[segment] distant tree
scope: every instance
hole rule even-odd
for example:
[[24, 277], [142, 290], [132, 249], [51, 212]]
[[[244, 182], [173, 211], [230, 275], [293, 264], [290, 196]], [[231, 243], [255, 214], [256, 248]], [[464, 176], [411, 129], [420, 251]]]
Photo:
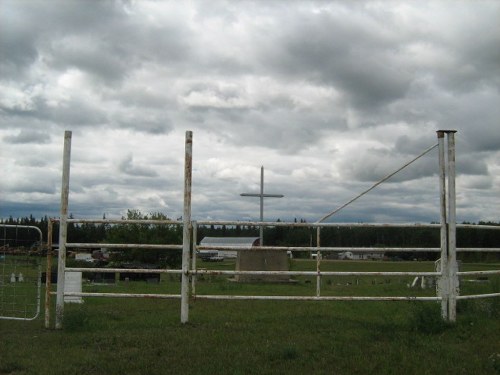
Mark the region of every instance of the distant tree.
[[[113, 243], [134, 244], [182, 244], [182, 227], [172, 224], [167, 225], [134, 223], [135, 224], [119, 224], [111, 226], [106, 232], [106, 242]], [[181, 250], [147, 249], [134, 248], [130, 249], [124, 249], [113, 258], [120, 261], [144, 263], [175, 267], [179, 265], [181, 260]], [[153, 213], [149, 215], [144, 215], [138, 210], [128, 210], [127, 216], [122, 219], [133, 220], [168, 220], [168, 217], [162, 213]]]

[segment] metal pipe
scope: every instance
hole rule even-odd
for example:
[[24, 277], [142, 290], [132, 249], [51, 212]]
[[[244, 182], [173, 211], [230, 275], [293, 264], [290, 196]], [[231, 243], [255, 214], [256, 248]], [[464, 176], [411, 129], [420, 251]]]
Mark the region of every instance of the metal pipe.
[[143, 244], [121, 244], [99, 243], [66, 243], [66, 248], [119, 248], [128, 249], [132, 248], [143, 249], [158, 249], [179, 250], [184, 247], [181, 245], [175, 245]]
[[[230, 221], [208, 221], [198, 221], [198, 225], [245, 225], [256, 226], [263, 225], [269, 227], [308, 227], [312, 228], [321, 227], [386, 227], [411, 228], [438, 228], [441, 224], [415, 223], [317, 223], [273, 222]], [[165, 220], [152, 220], [148, 219], [144, 220], [114, 219], [72, 219], [68, 218], [66, 223], [91, 223], [114, 224], [142, 224], [165, 225], [182, 225], [183, 221]], [[493, 225], [471, 224], [458, 224], [457, 222], [456, 227], [466, 229], [485, 229], [500, 230], [500, 226]], [[59, 222], [59, 218], [53, 218], [53, 222]], [[272, 195], [272, 197], [282, 197], [282, 195]], [[249, 194], [241, 194], [245, 196], [249, 196]], [[265, 198], [269, 195], [265, 193]]]
[[253, 247], [251, 248], [239, 246], [222, 246], [200, 245], [196, 248], [199, 250], [221, 250], [225, 251], [229, 250], [236, 251], [249, 251], [247, 250], [258, 251], [311, 251], [340, 252], [350, 251], [351, 252], [371, 252], [375, 253], [392, 252], [439, 252], [441, 248], [397, 248], [375, 247], [376, 248], [368, 247], [302, 247], [292, 246], [288, 247], [284, 246], [275, 246]]
[[191, 209], [191, 195], [192, 173], [192, 157], [193, 135], [191, 131], [187, 131], [185, 138], [185, 159], [184, 182], [184, 201], [183, 224], [183, 238], [182, 261], [181, 296], [181, 323], [187, 323], [189, 319], [189, 269], [191, 240], [190, 235]]
[[459, 252], [500, 252], [500, 248], [456, 248], [456, 251]]
[[50, 328], [50, 313], [51, 297], [50, 290], [51, 292], [52, 258], [52, 250], [53, 222], [50, 218], [48, 222], [47, 235], [47, 253], [46, 276], [46, 280], [45, 287], [46, 285], [45, 294], [45, 328], [48, 329]]
[[455, 168], [455, 141], [454, 137], [455, 131], [447, 131], [448, 151], [448, 266], [450, 287], [448, 292], [450, 293], [448, 303], [449, 320], [452, 322], [456, 322], [456, 296], [459, 295], [459, 280], [456, 274], [458, 270], [456, 255], [456, 209]]
[[174, 274], [182, 274], [183, 271], [179, 269], [141, 269], [119, 268], [97, 268], [75, 267], [67, 267], [66, 270], [68, 272], [81, 272], [104, 273], [140, 273], [153, 274], [157, 273]]
[[67, 228], [68, 208], [69, 186], [71, 149], [71, 143], [72, 131], [65, 131], [64, 138], [63, 163], [62, 183], [61, 194], [60, 222], [59, 235], [58, 266], [58, 280], [57, 287], [56, 310], [56, 318], [55, 329], [62, 329], [63, 322], [64, 308], [65, 267], [66, 257]]
[[322, 271], [319, 273], [316, 271], [243, 271], [221, 270], [204, 270], [199, 269], [190, 273], [192, 274], [203, 275], [271, 275], [310, 276], [332, 276], [439, 276], [441, 272], [423, 272], [401, 271], [373, 272], [351, 271]]
[[457, 300], [476, 299], [489, 298], [500, 297], [500, 293], [489, 293], [491, 294], [487, 294], [469, 295], [465, 295], [457, 296], [456, 298]]
[[457, 272], [457, 275], [460, 276], [480, 275], [491, 275], [500, 274], [500, 270], [484, 270], [482, 271], [465, 271]]
[[[40, 313], [41, 299], [41, 266], [39, 265], [37, 266], [38, 271], [36, 287], [37, 288], [36, 307], [35, 313], [32, 317], [27, 317], [26, 305], [24, 310], [14, 310], [14, 302], [13, 305], [13, 309], [8, 311], [13, 313], [20, 312], [24, 312], [24, 317], [6, 316], [0, 316], [0, 320], [8, 320], [29, 321], [34, 320], [38, 317]], [[33, 229], [38, 232], [39, 238], [39, 242], [38, 251], [41, 252], [43, 245], [43, 235], [41, 230], [37, 226], [10, 224], [0, 224], [0, 227], [4, 227], [4, 240], [7, 240], [6, 231], [7, 228], [16, 228], [16, 239], [18, 238], [17, 233], [19, 228], [26, 229]], [[15, 295], [15, 288], [14, 290], [14, 297]], [[0, 284], [3, 282], [0, 280]]]
[[[264, 221], [263, 217], [264, 217], [263, 213], [264, 201], [264, 168], [265, 167], [261, 166], [261, 171], [260, 192], [260, 222]], [[261, 225], [259, 229], [260, 242], [260, 246], [264, 245], [263, 235], [264, 227]]]
[[196, 283], [197, 257], [197, 242], [198, 244], [197, 233], [198, 226], [195, 220], [192, 222], [193, 235], [193, 239], [192, 260], [192, 264], [191, 269], [195, 272], [192, 276], [191, 285], [191, 293], [194, 298], [196, 295]]
[[316, 270], [317, 274], [316, 281], [316, 296], [319, 297], [321, 292], [320, 290], [321, 286], [321, 270], [320, 268], [321, 264], [321, 260], [320, 239], [320, 227], [318, 227], [317, 230], [317, 242], [316, 263]]
[[[0, 316], [0, 320], [7, 320], [28, 321], [32, 321], [38, 318], [41, 308], [41, 274], [42, 276], [41, 269], [41, 265], [38, 265], [37, 284], [36, 310], [34, 315], [30, 317], [26, 317], [27, 312], [26, 309], [26, 305], [24, 311], [25, 317], [4, 316]], [[18, 310], [14, 312], [22, 312], [24, 310]]]
[[458, 224], [457, 222], [456, 226], [457, 228], [466, 229], [485, 229], [496, 230], [500, 230], [500, 226], [499, 225], [495, 225], [469, 224]]
[[[281, 275], [304, 276], [318, 276], [318, 271], [243, 271], [221, 270], [210, 270], [198, 269], [189, 271], [188, 275]], [[382, 271], [378, 272], [346, 271], [321, 271], [319, 275], [326, 276], [439, 276], [440, 272], [423, 272], [401, 271]], [[67, 267], [66, 272], [81, 272], [104, 273], [144, 273], [153, 274], [157, 273], [174, 274], [182, 274], [183, 270], [173, 269], [133, 269], [111, 268], [96, 268], [74, 267]], [[476, 272], [493, 272], [488, 274], [493, 274], [497, 271], [473, 271]]]
[[[40, 244], [39, 249], [41, 249], [43, 237], [42, 231], [38, 227], [34, 226], [26, 225], [19, 225], [13, 224], [15, 225], [9, 224], [0, 224], [0, 227], [7, 228], [15, 228], [33, 229], [37, 231], [39, 235], [40, 239]], [[16, 236], [17, 238], [17, 234], [16, 232]]]
[[444, 131], [437, 131], [438, 143], [439, 178], [440, 216], [440, 239], [441, 249], [440, 266], [441, 276], [438, 281], [438, 294], [442, 297], [441, 306], [441, 314], [443, 319], [448, 320], [448, 291], [449, 287], [448, 276], [448, 256], [447, 221], [446, 210], [447, 206], [446, 199], [446, 177], [445, 154]]
[[198, 295], [196, 299], [221, 300], [288, 300], [311, 301], [440, 301], [441, 297], [416, 297], [410, 296], [404, 297], [394, 297], [388, 296], [380, 297], [376, 296], [372, 297], [364, 296], [291, 296], [258, 296], [236, 295]]
[[139, 298], [162, 299], [179, 299], [181, 296], [177, 294], [143, 294], [121, 293], [98, 293], [76, 292], [65, 292], [65, 296], [93, 297], [101, 297], [124, 298]]
[[322, 222], [335, 214], [352, 203], [366, 194], [402, 170], [410, 165], [417, 160], [425, 155], [439, 145], [435, 144], [413, 159], [395, 171], [385, 177], [352, 199], [336, 209], [328, 214], [317, 220], [318, 223]]
[[[150, 225], [148, 224], [157, 225], [181, 225], [184, 223], [180, 221], [170, 220], [142, 219], [78, 219], [72, 218], [74, 219], [67, 219], [67, 223], [88, 223], [111, 224], [139, 224]], [[54, 221], [59, 221], [58, 219], [54, 219]]]
[[37, 286], [37, 303], [36, 312], [35, 316], [30, 319], [32, 320], [36, 319], [39, 315], [41, 310], [40, 305], [41, 307], [41, 283], [42, 271], [42, 267], [40, 263], [38, 266]]
[[[415, 223], [318, 223], [284, 222], [265, 222], [243, 221], [216, 220], [214, 221], [203, 220], [198, 222], [199, 226], [223, 225], [228, 226], [258, 226], [262, 225], [266, 227], [304, 227], [309, 228], [326, 227], [339, 228], [343, 227], [356, 228], [368, 228], [372, 227], [387, 228], [393, 227], [398, 228], [439, 228], [441, 224]], [[498, 227], [494, 228], [498, 230]]]

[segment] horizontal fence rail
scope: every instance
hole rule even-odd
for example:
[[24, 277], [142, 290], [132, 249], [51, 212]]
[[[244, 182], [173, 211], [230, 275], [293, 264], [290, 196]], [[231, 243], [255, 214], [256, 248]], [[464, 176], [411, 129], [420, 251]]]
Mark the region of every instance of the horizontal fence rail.
[[485, 298], [489, 298], [500, 297], [500, 293], [489, 293], [487, 294], [483, 294], [469, 295], [465, 295], [457, 296], [457, 300], [477, 299]]
[[[444, 297], [439, 295], [434, 297], [407, 296], [321, 296], [321, 277], [364, 276], [383, 276], [388, 277], [395, 276], [428, 277], [439, 279], [443, 278], [444, 273], [442, 267], [434, 272], [381, 272], [321, 271], [321, 256], [317, 256], [316, 271], [241, 271], [196, 269], [196, 261], [192, 262], [193, 269], [189, 273], [192, 277], [192, 294], [195, 299], [234, 300], [264, 300], [345, 301], [444, 301]], [[209, 295], [196, 293], [196, 277], [205, 275], [218, 275], [235, 276], [239, 275], [274, 276], [301, 276], [317, 278], [317, 291], [315, 296], [263, 296]], [[366, 223], [322, 223], [254, 222], [226, 221], [201, 221], [193, 222], [194, 244], [193, 254], [195, 258], [200, 251], [233, 251], [238, 252], [247, 251], [249, 249], [241, 246], [197, 245], [196, 235], [200, 227], [207, 226], [246, 227], [283, 227], [315, 229], [319, 232], [317, 242], [320, 243], [320, 231], [324, 228], [420, 228], [443, 229], [441, 224], [398, 223], [394, 224]], [[296, 252], [309, 252], [318, 254], [335, 252], [370, 253], [419, 253], [423, 252], [442, 253], [443, 249], [439, 247], [371, 247], [321, 246], [261, 246], [253, 247], [251, 251]], [[457, 228], [480, 230], [499, 230], [500, 226], [457, 224]], [[500, 274], [500, 270], [456, 272], [457, 277], [473, 275], [493, 275]], [[455, 252], [499, 252], [499, 248], [454, 248]], [[474, 295], [456, 299], [479, 298], [482, 295]], [[497, 296], [497, 293], [483, 295], [486, 298]]]
[[136, 268], [131, 269], [123, 268], [96, 268], [74, 267], [67, 267], [66, 270], [68, 272], [82, 272], [105, 273], [149, 273], [153, 274], [157, 273], [174, 274], [181, 274], [183, 270], [177, 269], [158, 269]]
[[[321, 256], [317, 262], [317, 269], [312, 271], [263, 271], [209, 270], [196, 268], [196, 253], [202, 250], [234, 251], [239, 252], [249, 250], [240, 246], [222, 246], [196, 245], [197, 238], [193, 238], [193, 250], [191, 266], [186, 272], [181, 269], [108, 268], [92, 267], [65, 267], [65, 272], [167, 274], [186, 275], [192, 279], [191, 294], [192, 298], [202, 300], [268, 300], [331, 301], [444, 301], [442, 296], [325, 296], [320, 294], [319, 287], [316, 295], [306, 296], [258, 295], [209, 295], [196, 293], [196, 278], [203, 275], [226, 276], [246, 275], [261, 276], [294, 276], [315, 277], [319, 280], [323, 277], [365, 276], [370, 277], [424, 277], [439, 278], [443, 275], [441, 270], [430, 272], [402, 272], [398, 271], [372, 272], [350, 271], [321, 271]], [[410, 223], [398, 224], [362, 223], [311, 223], [220, 221], [191, 222], [192, 233], [196, 233], [200, 226], [223, 225], [232, 227], [243, 226], [284, 227], [317, 229], [328, 228], [429, 228], [436, 229], [440, 228], [440, 224], [414, 224]], [[438, 247], [357, 247], [335, 246], [259, 246], [251, 249], [255, 251], [329, 253], [333, 252], [372, 253], [395, 253], [400, 252], [413, 253], [426, 252], [439, 253], [442, 249]], [[97, 248], [120, 249], [138, 249], [147, 251], [148, 249], [167, 250], [181, 250], [184, 245], [166, 244], [94, 243], [78, 243], [66, 242], [66, 248], [93, 249]], [[181, 299], [183, 294], [131, 293], [64, 292], [64, 296], [83, 297], [173, 299]], [[105, 223], [115, 225], [184, 225], [180, 222], [165, 220], [113, 220], [67, 219], [72, 223]], [[483, 276], [500, 274], [500, 270], [483, 270], [481, 271], [458, 271], [457, 276]], [[457, 300], [499, 297], [500, 293], [456, 296]], [[497, 252], [498, 248], [457, 248], [456, 252]], [[458, 228], [496, 230], [500, 229], [496, 226], [468, 225], [457, 225]], [[49, 294], [56, 295], [55, 291]]]
[[[310, 251], [333, 252], [344, 252], [348, 251], [353, 252], [439, 252], [442, 250], [436, 247], [428, 248], [404, 247], [318, 247], [291, 247], [275, 246], [277, 247], [269, 246], [263, 246], [253, 249], [256, 251], [262, 250], [263, 251]], [[219, 250], [242, 251], [247, 250], [243, 248], [235, 246], [214, 246], [204, 245], [202, 246], [197, 246], [197, 250]], [[456, 252], [500, 252], [500, 248], [457, 248]]]
[[473, 271], [457, 272], [457, 275], [461, 276], [478, 275], [493, 275], [500, 274], [500, 270], [485, 270], [483, 271]]
[[140, 249], [162, 249], [181, 250], [183, 245], [172, 245], [150, 244], [127, 244], [105, 243], [67, 243], [66, 246], [68, 248], [83, 248], [81, 249], [88, 248], [106, 248], [110, 249], [114, 248], [125, 249], [129, 249], [133, 248]]
[[[232, 221], [228, 220], [222, 221], [196, 221], [197, 226], [235, 226], [244, 226], [257, 227], [261, 226], [270, 227], [308, 228], [340, 228], [344, 227], [353, 228], [433, 228], [440, 228], [440, 224], [414, 223], [325, 223], [289, 222], [283, 222], [239, 221]], [[492, 228], [496, 228], [495, 226], [491, 226]]]
[[[65, 292], [65, 296], [84, 297], [100, 297], [123, 298], [139, 298], [162, 299], [180, 299], [182, 295], [178, 294], [158, 294], [150, 293], [146, 294], [134, 293], [102, 293], [80, 292]], [[50, 294], [55, 294], [54, 292]]]
[[440, 276], [441, 272], [399, 272], [395, 271], [381, 272], [375, 272], [333, 271], [235, 271], [213, 270], [196, 270], [189, 273], [192, 275], [262, 275], [278, 276], [282, 275], [299, 276], [373, 276]]
[[[343, 252], [347, 251], [356, 252], [374, 252], [372, 253], [381, 252], [439, 252], [440, 248], [420, 248], [404, 247], [400, 248], [386, 247], [308, 247], [306, 246], [302, 247], [292, 246], [294, 247], [278, 246], [260, 246], [251, 249], [254, 251], [275, 251], [279, 252], [286, 251], [305, 251], [314, 252], [318, 251], [325, 252]], [[204, 245], [202, 246], [197, 246], [197, 250], [199, 250], [244, 251], [249, 250], [244, 248], [236, 246], [214, 246]]]
[[[182, 250], [183, 244], [160, 244], [130, 243], [79, 243], [65, 242], [64, 249], [125, 249], [154, 250]], [[141, 274], [173, 274], [182, 275], [182, 269], [161, 269], [139, 268], [115, 268], [93, 267], [68, 267], [64, 266], [64, 274], [68, 272], [97, 273], [118, 273]], [[66, 223], [80, 224], [84, 223], [89, 224], [102, 224], [113, 225], [182, 226], [183, 222], [171, 220], [156, 220], [146, 219], [142, 220], [126, 219], [67, 219]], [[181, 294], [129, 293], [100, 293], [72, 292], [64, 290], [63, 297], [99, 297], [122, 298], [140, 298], [163, 299], [181, 299]], [[50, 290], [50, 285], [51, 251], [49, 251], [47, 264], [46, 295], [45, 325], [47, 329], [50, 325], [50, 303], [52, 295], [58, 295]], [[49, 227], [50, 239], [52, 236], [53, 224], [59, 222], [61, 219], [51, 219], [49, 222]], [[48, 248], [61, 248], [60, 244], [55, 244], [49, 243]]]
[[441, 301], [442, 297], [430, 297], [408, 296], [386, 296], [376, 297], [354, 296], [272, 296], [242, 295], [196, 295], [195, 299], [222, 300], [284, 300], [291, 301], [289, 300], [304, 301]]

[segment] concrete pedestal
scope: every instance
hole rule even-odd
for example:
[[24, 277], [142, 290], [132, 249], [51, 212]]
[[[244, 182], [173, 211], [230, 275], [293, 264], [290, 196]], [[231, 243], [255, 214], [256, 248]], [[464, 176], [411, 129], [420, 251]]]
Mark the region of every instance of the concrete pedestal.
[[[238, 251], [236, 266], [236, 271], [289, 271], [289, 265], [286, 251], [270, 251], [253, 249], [251, 250]], [[240, 282], [290, 282], [290, 275], [235, 275], [235, 281]]]

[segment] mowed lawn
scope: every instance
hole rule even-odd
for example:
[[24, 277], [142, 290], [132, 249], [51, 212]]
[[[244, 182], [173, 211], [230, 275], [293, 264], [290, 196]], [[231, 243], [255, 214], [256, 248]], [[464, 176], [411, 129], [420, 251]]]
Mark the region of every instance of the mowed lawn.
[[[43, 329], [43, 318], [30, 322], [0, 320], [0, 374], [500, 374], [500, 298], [459, 301], [457, 324], [445, 324], [440, 320], [439, 304], [435, 302], [235, 301], [193, 300], [190, 304], [190, 324], [180, 325], [180, 300], [86, 298], [83, 305], [66, 304], [64, 329], [60, 331]], [[328, 295], [434, 295], [434, 289], [408, 289], [412, 277], [337, 277], [322, 279], [322, 293]], [[237, 294], [314, 295], [316, 278], [298, 278], [296, 283], [275, 285], [265, 284], [236, 284], [222, 277], [205, 277], [197, 283], [197, 292], [211, 294]], [[430, 262], [324, 262], [322, 270], [379, 271], [432, 271], [434, 265]], [[84, 291], [164, 293], [178, 293], [179, 285], [175, 277], [167, 276], [158, 284], [133, 282], [107, 286], [84, 285]], [[491, 293], [499, 290], [498, 276], [482, 280], [462, 280], [463, 291]], [[313, 261], [292, 261], [292, 269], [314, 269]], [[463, 264], [463, 270], [499, 268], [499, 265]], [[199, 266], [231, 269], [234, 265], [224, 262]]]

